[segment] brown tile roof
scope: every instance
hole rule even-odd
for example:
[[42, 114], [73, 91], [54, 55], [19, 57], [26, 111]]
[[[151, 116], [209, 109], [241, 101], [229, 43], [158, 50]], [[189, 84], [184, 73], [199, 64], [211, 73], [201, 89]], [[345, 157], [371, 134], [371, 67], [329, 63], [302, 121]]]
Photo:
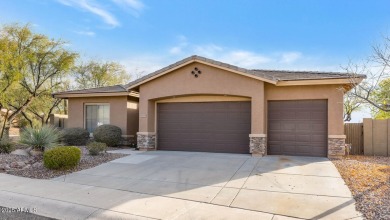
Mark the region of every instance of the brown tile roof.
[[53, 95], [62, 94], [80, 94], [99, 93], [112, 93], [123, 92], [127, 92], [127, 89], [121, 85], [113, 85], [115, 86], [111, 86], [92, 88], [88, 89], [74, 90], [65, 91], [63, 92], [53, 93]]
[[[273, 70], [257, 70], [259, 69], [252, 70], [239, 67], [218, 61], [203, 57], [195, 55], [193, 55], [170, 65], [161, 69], [144, 76], [129, 83], [124, 85], [119, 85], [96, 88], [87, 89], [81, 90], [76, 90], [61, 92], [52, 95], [61, 94], [77, 94], [100, 93], [108, 93], [125, 92], [133, 87], [138, 85], [151, 78], [179, 66], [191, 61], [202, 61], [214, 65], [235, 71], [261, 78], [270, 82], [286, 81], [307, 80], [337, 79], [344, 79], [352, 77], [349, 74], [340, 72], [299, 71]], [[354, 75], [354, 77], [361, 78], [365, 78], [365, 75]]]
[[[277, 70], [252, 70], [256, 72], [255, 74], [260, 73], [269, 76], [278, 81], [302, 80], [309, 80], [328, 79], [341, 79], [350, 78], [351, 76], [350, 74], [339, 72], [330, 72], [308, 71], [297, 71]], [[363, 77], [363, 78], [366, 76], [362, 75], [358, 75], [358, 78]]]
[[[239, 67], [218, 61], [203, 57], [195, 55], [189, 57], [179, 61], [166, 67], [144, 76], [123, 86], [128, 89], [133, 86], [141, 83], [146, 80], [169, 70], [176, 67], [186, 63], [190, 61], [202, 61], [232, 70], [241, 72], [245, 74], [251, 75], [275, 82], [280, 81], [303, 80], [310, 80], [333, 79], [343, 79], [352, 77], [349, 74], [340, 72], [299, 71], [273, 70], [252, 70]], [[354, 75], [354, 77], [361, 78], [365, 78], [365, 75]]]

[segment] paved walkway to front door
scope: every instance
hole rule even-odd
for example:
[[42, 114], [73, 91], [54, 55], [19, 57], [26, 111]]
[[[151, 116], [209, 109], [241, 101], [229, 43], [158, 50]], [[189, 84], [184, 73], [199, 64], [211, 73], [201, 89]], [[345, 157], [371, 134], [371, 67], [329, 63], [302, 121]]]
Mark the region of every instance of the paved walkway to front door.
[[108, 218], [137, 219], [293, 219], [361, 219], [361, 214], [355, 210], [355, 202], [350, 192], [334, 165], [326, 158], [281, 156], [268, 156], [261, 158], [256, 158], [249, 155], [233, 154], [155, 151], [135, 154], [86, 170], [50, 180], [37, 180], [0, 174], [0, 206], [36, 208], [37, 214], [62, 219], [104, 219]]

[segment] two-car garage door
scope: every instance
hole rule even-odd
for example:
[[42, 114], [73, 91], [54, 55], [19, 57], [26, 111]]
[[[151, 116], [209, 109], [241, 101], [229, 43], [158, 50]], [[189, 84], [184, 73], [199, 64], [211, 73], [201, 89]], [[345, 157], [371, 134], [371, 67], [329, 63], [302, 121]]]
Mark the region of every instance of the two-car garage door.
[[250, 102], [205, 102], [183, 103], [161, 103], [157, 104], [157, 149], [162, 150], [191, 151], [213, 152], [236, 153], [249, 153], [249, 137], [251, 126], [251, 106]]

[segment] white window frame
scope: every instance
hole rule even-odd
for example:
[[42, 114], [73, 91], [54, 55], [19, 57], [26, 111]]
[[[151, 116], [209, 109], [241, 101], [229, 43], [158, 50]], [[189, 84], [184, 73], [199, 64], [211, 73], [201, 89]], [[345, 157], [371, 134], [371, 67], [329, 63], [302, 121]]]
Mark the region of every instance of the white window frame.
[[83, 118], [83, 123], [84, 129], [88, 129], [86, 127], [86, 118], [87, 114], [86, 109], [87, 106], [102, 105], [108, 106], [109, 108], [109, 123], [110, 125], [111, 117], [111, 112], [110, 103], [84, 103], [84, 107], [82, 108], [84, 108], [83, 113], [84, 111]]

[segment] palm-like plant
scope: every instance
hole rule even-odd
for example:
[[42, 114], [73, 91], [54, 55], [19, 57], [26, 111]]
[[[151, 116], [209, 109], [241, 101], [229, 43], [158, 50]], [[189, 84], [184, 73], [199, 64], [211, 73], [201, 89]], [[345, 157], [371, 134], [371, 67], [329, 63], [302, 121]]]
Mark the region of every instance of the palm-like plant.
[[27, 145], [31, 146], [34, 149], [44, 151], [45, 149], [49, 149], [54, 147], [58, 145], [61, 137], [61, 133], [58, 129], [54, 127], [49, 125], [45, 125], [40, 128], [33, 128], [29, 127], [24, 129], [24, 130], [20, 135], [20, 142]]

